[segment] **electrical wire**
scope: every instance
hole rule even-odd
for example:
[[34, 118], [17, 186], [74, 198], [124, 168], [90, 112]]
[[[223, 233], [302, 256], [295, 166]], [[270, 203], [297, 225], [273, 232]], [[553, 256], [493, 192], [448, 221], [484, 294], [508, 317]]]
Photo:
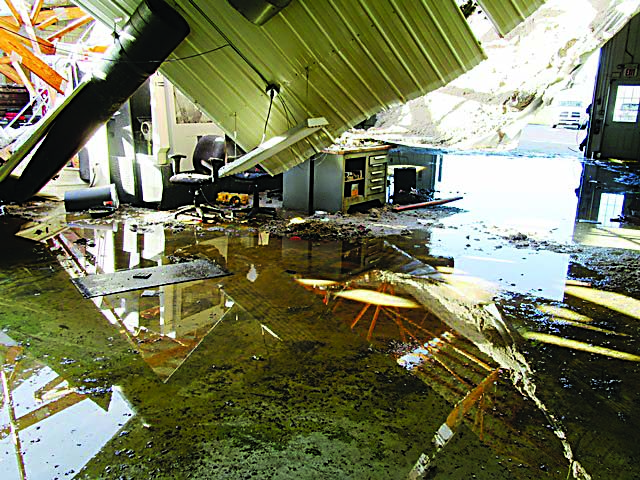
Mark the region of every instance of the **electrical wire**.
[[[282, 96], [278, 97], [283, 107], [283, 110], [285, 114], [285, 118], [287, 122], [287, 124], [289, 128], [293, 127], [296, 123], [292, 123], [292, 121], [291, 117], [293, 117], [293, 114], [290, 118], [289, 112], [290, 113]], [[295, 117], [294, 120], [295, 122]]]
[[270, 99], [268, 111], [267, 116], [265, 122], [262, 139], [261, 143], [265, 142], [267, 128], [269, 120], [273, 102], [273, 100], [276, 94], [275, 90], [271, 89], [269, 93], [270, 95]]
[[206, 14], [193, 0], [189, 0], [189, 3], [197, 10], [201, 17], [205, 19], [227, 43], [240, 57], [260, 78], [266, 85], [270, 84], [269, 80], [262, 73], [231, 41], [224, 33]]

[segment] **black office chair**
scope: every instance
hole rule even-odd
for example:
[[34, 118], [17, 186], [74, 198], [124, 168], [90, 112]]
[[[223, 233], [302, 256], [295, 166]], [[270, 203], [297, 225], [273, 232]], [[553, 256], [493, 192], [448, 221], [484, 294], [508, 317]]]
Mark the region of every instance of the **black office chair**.
[[259, 215], [267, 215], [275, 218], [277, 214], [277, 210], [275, 208], [271, 207], [260, 206], [260, 192], [264, 189], [263, 185], [266, 180], [271, 178], [269, 174], [259, 167], [255, 167], [247, 171], [233, 175], [234, 179], [240, 183], [249, 184], [249, 190], [252, 195], [252, 202], [250, 207], [243, 209], [249, 218]]
[[[224, 165], [225, 147], [225, 138], [211, 135], [207, 135], [200, 138], [197, 143], [192, 156], [193, 170], [185, 171], [180, 171], [180, 162], [187, 156], [180, 154], [176, 154], [169, 157], [173, 160], [174, 174], [168, 179], [171, 184], [188, 186], [193, 195], [193, 204], [180, 207], [176, 212], [174, 217], [184, 214], [194, 214], [204, 221], [206, 210], [216, 215], [224, 215], [223, 211], [210, 205], [203, 191], [206, 186], [211, 185], [217, 181], [219, 168]], [[204, 200], [204, 205], [200, 200], [201, 196]]]

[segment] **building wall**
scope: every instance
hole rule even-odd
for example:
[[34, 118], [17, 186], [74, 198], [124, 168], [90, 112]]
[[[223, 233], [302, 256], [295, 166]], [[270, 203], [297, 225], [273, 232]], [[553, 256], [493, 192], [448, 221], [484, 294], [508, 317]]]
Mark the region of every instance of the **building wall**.
[[[640, 95], [640, 38], [640, 16], [636, 16], [602, 48], [600, 62], [593, 99], [590, 128], [586, 156], [595, 158], [640, 159], [640, 125], [637, 118], [638, 104], [624, 113], [628, 116], [626, 121], [620, 121], [620, 103], [616, 106], [617, 93], [622, 85], [628, 93], [631, 88], [637, 85], [638, 89], [631, 93]], [[632, 107], [636, 101], [630, 99], [624, 106]], [[635, 115], [635, 121], [629, 121]]]
[[153, 125], [153, 150], [159, 157], [159, 163], [163, 162], [162, 154], [164, 150], [168, 155], [177, 154], [186, 155], [187, 159], [181, 167], [186, 170], [192, 168], [191, 155], [200, 136], [207, 135], [217, 135], [224, 136], [222, 129], [201, 113], [196, 106], [178, 92], [172, 84], [158, 73], [152, 77], [151, 94]]

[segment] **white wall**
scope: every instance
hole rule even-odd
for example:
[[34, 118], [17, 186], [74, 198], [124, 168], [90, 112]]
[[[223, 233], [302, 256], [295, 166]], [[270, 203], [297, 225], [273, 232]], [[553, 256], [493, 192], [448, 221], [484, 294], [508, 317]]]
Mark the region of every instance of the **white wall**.
[[[191, 157], [199, 135], [219, 135], [224, 136], [223, 130], [214, 123], [178, 123], [176, 114], [175, 87], [161, 75], [157, 73], [152, 77], [151, 88], [152, 113], [153, 121], [153, 135], [154, 155], [162, 157], [162, 149], [168, 149], [168, 155], [177, 154], [183, 154], [187, 157], [181, 168], [186, 169], [192, 168]], [[164, 158], [158, 158], [159, 163], [164, 163]]]

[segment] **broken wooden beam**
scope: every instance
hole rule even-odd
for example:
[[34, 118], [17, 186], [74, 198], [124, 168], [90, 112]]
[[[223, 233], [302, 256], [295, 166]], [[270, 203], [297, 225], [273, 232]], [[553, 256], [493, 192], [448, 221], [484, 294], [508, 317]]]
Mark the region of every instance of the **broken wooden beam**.
[[459, 197], [454, 197], [446, 199], [443, 199], [425, 202], [407, 205], [401, 205], [392, 207], [393, 211], [402, 211], [407, 210], [427, 207], [440, 205], [449, 203], [455, 201], [460, 200], [464, 197], [458, 196]]
[[51, 36], [47, 37], [47, 41], [52, 42], [61, 39], [63, 36], [92, 21], [94, 19], [90, 15], [86, 15], [70, 23], [65, 27]]
[[52, 68], [39, 58], [11, 34], [8, 32], [0, 29], [0, 49], [7, 53], [11, 59], [21, 64], [49, 85], [63, 95], [66, 82], [66, 80]]

